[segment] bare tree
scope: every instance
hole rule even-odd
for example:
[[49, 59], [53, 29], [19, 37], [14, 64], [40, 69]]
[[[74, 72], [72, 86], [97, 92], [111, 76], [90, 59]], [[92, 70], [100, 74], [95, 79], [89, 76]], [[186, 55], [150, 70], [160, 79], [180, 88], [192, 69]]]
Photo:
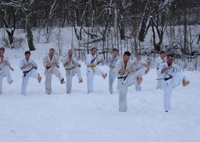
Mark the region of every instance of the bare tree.
[[13, 7], [18, 8], [21, 10], [24, 15], [25, 24], [26, 30], [26, 35], [28, 43], [29, 49], [31, 50], [35, 50], [35, 47], [33, 43], [33, 39], [32, 28], [31, 19], [32, 15], [36, 13], [37, 12], [33, 10], [33, 2], [34, 4], [35, 0], [28, 0], [24, 1], [18, 0], [10, 0], [9, 2], [6, 0], [2, 0], [1, 4], [4, 5]]
[[44, 34], [46, 38], [46, 41], [47, 43], [50, 42], [50, 38], [52, 31], [52, 26], [54, 19], [53, 21], [53, 16], [54, 18], [56, 7], [57, 9], [58, 0], [55, 0], [51, 1], [47, 1], [48, 8], [45, 10], [47, 10], [47, 14], [45, 15], [47, 15], [45, 19], [44, 20], [45, 34]]
[[16, 28], [15, 23], [16, 25], [16, 21], [15, 17], [17, 13], [18, 9], [13, 8], [15, 7], [9, 6], [4, 6], [0, 5], [0, 8], [1, 12], [4, 25], [6, 31], [9, 39], [9, 44], [12, 49], [13, 47], [12, 45], [14, 41], [14, 33]]
[[[150, 26], [152, 27], [153, 37], [153, 44], [156, 51], [160, 51], [162, 42], [163, 42], [163, 36], [167, 26], [167, 17], [169, 9], [170, 3], [174, 0], [153, 0], [155, 1], [146, 0], [146, 5], [144, 13], [144, 17], [142, 21], [140, 32], [139, 40], [143, 42], [146, 34]], [[157, 43], [156, 40], [156, 36], [157, 34], [159, 40]]]

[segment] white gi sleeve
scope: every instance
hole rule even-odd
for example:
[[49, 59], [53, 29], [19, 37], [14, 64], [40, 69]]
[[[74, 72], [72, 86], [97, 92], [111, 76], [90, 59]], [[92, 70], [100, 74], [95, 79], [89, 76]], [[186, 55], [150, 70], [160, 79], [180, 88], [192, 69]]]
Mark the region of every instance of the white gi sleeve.
[[[181, 72], [181, 70], [179, 66], [175, 64], [174, 65], [175, 70], [176, 68], [176, 72]], [[173, 65], [172, 64], [172, 66], [173, 66]]]
[[57, 57], [54, 56], [55, 60], [56, 67], [57, 66], [59, 66], [59, 62]]
[[10, 66], [11, 66], [10, 61], [9, 62], [8, 58], [6, 58], [6, 62], [5, 65]]
[[46, 69], [46, 65], [48, 64], [48, 56], [45, 56], [43, 59], [43, 64]]
[[115, 65], [115, 74], [118, 78], [120, 75], [119, 71], [122, 69], [121, 60], [118, 60]]
[[67, 61], [68, 56], [66, 57], [62, 60], [62, 61], [63, 67], [64, 65]]
[[92, 57], [90, 54], [88, 54], [86, 60], [86, 65], [90, 65], [93, 58]]
[[165, 63], [161, 63], [163, 64], [160, 64], [159, 69], [159, 73], [161, 73], [163, 68], [166, 68], [166, 64]]
[[109, 64], [111, 63], [112, 58], [109, 59], [107, 60], [108, 59], [104, 60], [104, 64], [108, 65]]
[[74, 63], [77, 68], [78, 66], [78, 62], [76, 58], [73, 58], [73, 62], [71, 63]]
[[155, 60], [155, 61], [157, 64], [161, 64], [162, 63], [160, 59], [160, 57], [157, 57]]
[[21, 59], [19, 65], [20, 70], [24, 65], [23, 59]]
[[35, 61], [32, 60], [31, 64], [32, 62], [32, 67], [37, 67], [37, 63], [36, 65]]

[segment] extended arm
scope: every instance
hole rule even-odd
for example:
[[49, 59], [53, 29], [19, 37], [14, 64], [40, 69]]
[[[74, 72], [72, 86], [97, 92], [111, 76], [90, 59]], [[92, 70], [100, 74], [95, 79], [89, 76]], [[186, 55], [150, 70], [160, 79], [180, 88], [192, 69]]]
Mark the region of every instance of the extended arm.
[[133, 69], [121, 69], [120, 68], [119, 73], [131, 72], [135, 72], [137, 70]]
[[147, 71], [146, 69], [145, 73], [148, 73], [150, 69], [150, 67], [146, 64], [143, 65], [147, 67]]
[[65, 66], [74, 60], [72, 59], [64, 63], [64, 67]]
[[173, 68], [173, 66], [169, 66], [167, 67], [162, 69], [161, 73], [163, 73], [167, 70], [171, 68]]
[[97, 65], [105, 60], [101, 59], [98, 63], [97, 61]]
[[21, 67], [21, 69], [25, 68], [31, 65], [31, 63], [29, 63]]

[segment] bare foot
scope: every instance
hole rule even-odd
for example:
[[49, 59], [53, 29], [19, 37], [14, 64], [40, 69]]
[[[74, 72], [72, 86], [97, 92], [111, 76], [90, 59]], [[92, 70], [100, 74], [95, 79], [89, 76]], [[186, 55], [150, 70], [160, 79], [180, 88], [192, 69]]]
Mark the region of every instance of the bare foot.
[[140, 85], [143, 79], [141, 76], [137, 78], [138, 85]]
[[104, 80], [107, 76], [107, 73], [106, 72], [103, 76]]
[[60, 83], [63, 84], [67, 82], [63, 81]]
[[41, 82], [42, 78], [40, 76], [38, 79], [39, 84]]
[[60, 83], [61, 81], [61, 84], [67, 83], [64, 81], [64, 79], [65, 78], [61, 79]]
[[14, 81], [15, 80], [11, 80], [10, 84], [12, 84]]
[[185, 81], [184, 83], [183, 81], [183, 87], [187, 86], [190, 82], [189, 81]]
[[80, 80], [79, 83], [83, 83], [83, 80]]

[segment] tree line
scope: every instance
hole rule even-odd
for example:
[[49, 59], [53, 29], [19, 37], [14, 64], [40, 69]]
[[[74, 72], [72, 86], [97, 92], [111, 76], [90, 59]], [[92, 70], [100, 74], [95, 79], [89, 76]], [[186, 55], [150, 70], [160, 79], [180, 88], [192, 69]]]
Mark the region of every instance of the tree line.
[[[117, 47], [119, 50], [121, 41], [127, 41], [132, 38], [133, 44], [132, 50], [138, 53], [140, 48], [140, 43], [144, 42], [146, 35], [150, 29], [152, 32], [152, 42], [155, 51], [160, 51], [163, 43], [163, 35], [168, 31], [172, 48], [174, 49], [175, 27], [182, 26], [183, 40], [181, 43], [181, 49], [183, 53], [192, 55], [194, 50], [192, 43], [194, 38], [192, 38], [193, 34], [190, 30], [190, 25], [199, 25], [200, 21], [200, 12], [199, 14], [200, 6], [200, 0], [0, 0], [0, 7], [1, 12], [0, 17], [0, 27], [5, 29], [7, 33], [9, 41], [9, 45], [12, 47], [14, 31], [19, 28], [25, 29], [27, 40], [30, 50], [35, 50], [32, 30], [34, 28], [40, 28], [45, 29], [47, 38], [53, 27], [57, 27], [61, 28], [68, 27], [73, 27], [76, 39], [81, 43], [79, 44], [88, 50], [90, 46], [101, 42], [102, 52], [106, 52], [112, 48]], [[83, 33], [88, 35], [88, 41], [83, 41]], [[200, 36], [195, 35], [195, 38], [199, 38], [198, 43], [200, 39]], [[108, 46], [108, 39], [109, 41], [109, 49]]]

